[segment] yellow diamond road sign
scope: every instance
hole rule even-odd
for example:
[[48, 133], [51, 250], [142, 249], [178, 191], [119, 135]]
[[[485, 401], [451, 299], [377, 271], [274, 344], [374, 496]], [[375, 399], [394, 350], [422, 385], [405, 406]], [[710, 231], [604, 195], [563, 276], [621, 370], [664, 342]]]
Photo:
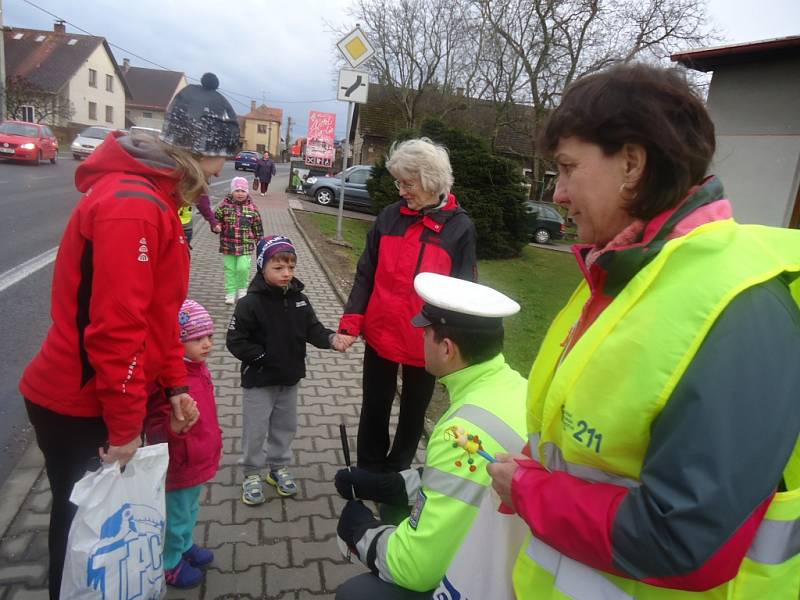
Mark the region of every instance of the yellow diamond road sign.
[[362, 64], [370, 58], [374, 53], [374, 49], [363, 31], [358, 26], [337, 42], [337, 46], [350, 65], [354, 68]]

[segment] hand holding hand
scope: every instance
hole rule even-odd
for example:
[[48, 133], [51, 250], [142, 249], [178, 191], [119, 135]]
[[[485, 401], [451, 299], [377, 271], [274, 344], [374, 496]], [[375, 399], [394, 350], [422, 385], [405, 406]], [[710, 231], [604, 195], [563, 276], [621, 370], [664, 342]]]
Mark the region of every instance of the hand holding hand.
[[104, 462], [109, 463], [119, 460], [120, 464], [123, 466], [132, 459], [142, 442], [140, 436], [136, 436], [132, 441], [120, 446], [110, 445], [107, 452], [101, 447], [99, 450], [99, 456]]
[[498, 462], [487, 465], [487, 470], [492, 479], [492, 486], [497, 493], [504, 504], [510, 508], [513, 507], [513, 502], [511, 492], [512, 481], [515, 473], [519, 466], [515, 460], [529, 461], [529, 458], [521, 454], [517, 455], [503, 454], [501, 453], [496, 456]]
[[212, 228], [212, 231], [215, 233], [220, 233], [222, 229], [222, 227], [219, 223]]
[[339, 352], [345, 352], [350, 346], [353, 342], [348, 340], [352, 337], [339, 334], [334, 334], [331, 345], [333, 349]]
[[185, 433], [196, 423], [200, 416], [195, 400], [187, 393], [182, 393], [171, 397], [169, 399], [172, 406], [172, 410], [170, 418], [170, 426], [174, 433]]
[[343, 352], [347, 350], [357, 340], [357, 336], [351, 336], [344, 334], [336, 334], [335, 340], [338, 340], [339, 348], [334, 346], [337, 351]]

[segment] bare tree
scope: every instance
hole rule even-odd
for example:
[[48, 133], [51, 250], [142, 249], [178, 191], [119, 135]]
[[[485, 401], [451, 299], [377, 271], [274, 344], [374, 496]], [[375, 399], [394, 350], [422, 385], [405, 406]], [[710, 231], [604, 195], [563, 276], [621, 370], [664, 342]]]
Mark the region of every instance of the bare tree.
[[558, 102], [566, 86], [581, 75], [597, 71], [618, 61], [643, 60], [660, 60], [678, 48], [706, 43], [713, 34], [708, 25], [704, 0], [474, 0], [488, 24], [520, 61], [525, 87], [524, 99], [532, 105], [535, 113], [534, 130], [545, 116]]
[[449, 95], [456, 89], [470, 84], [470, 78], [476, 69], [475, 61], [467, 58], [466, 48], [480, 44], [483, 28], [477, 28], [467, 20], [472, 8], [468, 0], [357, 0], [350, 13], [360, 24], [376, 48], [375, 56], [365, 65], [379, 83], [387, 87], [393, 104], [397, 107], [407, 128], [417, 124], [418, 110], [423, 97], [436, 94]]
[[7, 79], [6, 92], [6, 110], [8, 119], [25, 119], [26, 107], [32, 107], [34, 118], [37, 123], [48, 122], [52, 124], [59, 124], [71, 119], [75, 111], [73, 105], [65, 98], [57, 94], [46, 93], [23, 77], [18, 76]]

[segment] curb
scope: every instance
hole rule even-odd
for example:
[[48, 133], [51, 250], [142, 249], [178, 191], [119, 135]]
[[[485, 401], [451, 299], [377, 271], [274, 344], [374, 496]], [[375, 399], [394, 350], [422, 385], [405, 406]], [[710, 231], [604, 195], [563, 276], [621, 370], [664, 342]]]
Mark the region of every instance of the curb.
[[0, 489], [0, 498], [4, 499], [0, 507], [0, 538], [5, 537], [12, 522], [19, 513], [26, 498], [44, 469], [44, 458], [34, 438], [30, 440], [24, 453]]
[[333, 272], [328, 266], [322, 257], [322, 255], [312, 242], [310, 237], [301, 225], [295, 214], [293, 209], [289, 205], [288, 209], [295, 226], [309, 247], [315, 259], [322, 269], [343, 306], [346, 305], [348, 297], [340, 287]]

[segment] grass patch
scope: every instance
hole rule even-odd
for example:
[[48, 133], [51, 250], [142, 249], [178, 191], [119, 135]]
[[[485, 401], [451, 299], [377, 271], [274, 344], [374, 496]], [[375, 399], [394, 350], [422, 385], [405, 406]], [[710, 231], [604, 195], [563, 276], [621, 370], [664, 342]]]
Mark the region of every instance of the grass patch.
[[526, 377], [548, 327], [557, 313], [564, 305], [582, 277], [572, 254], [525, 246], [520, 257], [506, 260], [481, 260], [478, 266], [479, 281], [504, 293], [516, 300], [522, 307], [518, 314], [505, 319], [505, 333], [504, 354], [509, 364]]
[[[342, 238], [353, 248], [348, 248], [340, 246], [328, 246], [338, 253], [347, 256], [350, 261], [354, 275], [357, 262], [365, 247], [367, 233], [372, 226], [372, 222], [358, 219], [342, 218]], [[331, 215], [316, 213], [310, 213], [311, 220], [317, 227], [322, 235], [328, 238], [333, 238], [336, 233], [337, 218]]]

